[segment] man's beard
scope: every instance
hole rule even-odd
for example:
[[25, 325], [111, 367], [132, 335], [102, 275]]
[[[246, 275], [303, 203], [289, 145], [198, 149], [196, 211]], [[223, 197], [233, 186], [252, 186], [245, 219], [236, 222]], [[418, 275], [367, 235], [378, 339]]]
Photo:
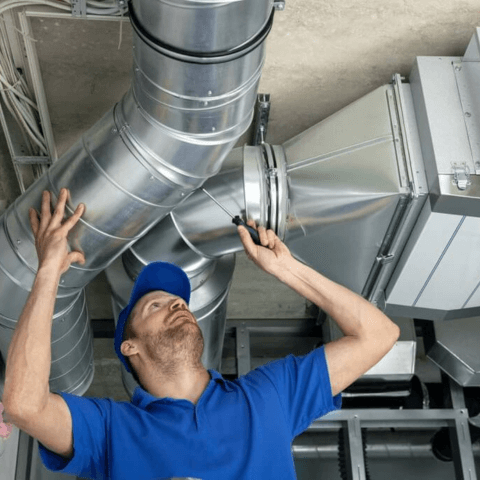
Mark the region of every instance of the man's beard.
[[[187, 369], [202, 369], [201, 357], [204, 347], [204, 340], [202, 332], [192, 315], [187, 313], [188, 318], [181, 318], [174, 321], [173, 325], [169, 325], [171, 318], [166, 319], [166, 328], [155, 334], [145, 338], [145, 348], [149, 357], [158, 369], [158, 373], [162, 376], [170, 377], [175, 375], [180, 371]], [[174, 316], [180, 315], [177, 311]]]

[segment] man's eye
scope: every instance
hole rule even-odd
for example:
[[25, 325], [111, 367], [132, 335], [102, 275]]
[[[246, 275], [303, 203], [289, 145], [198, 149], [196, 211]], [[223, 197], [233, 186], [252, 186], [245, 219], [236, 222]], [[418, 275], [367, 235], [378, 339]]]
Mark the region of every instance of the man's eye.
[[154, 302], [150, 305], [155, 307], [157, 308], [160, 307], [160, 303], [156, 302]]

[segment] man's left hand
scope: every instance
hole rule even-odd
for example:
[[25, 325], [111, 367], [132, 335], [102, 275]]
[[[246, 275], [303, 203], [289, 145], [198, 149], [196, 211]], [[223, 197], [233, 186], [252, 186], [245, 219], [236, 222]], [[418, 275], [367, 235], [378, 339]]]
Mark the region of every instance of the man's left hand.
[[81, 203], [77, 207], [73, 215], [62, 223], [64, 216], [66, 203], [69, 193], [68, 189], [62, 187], [53, 215], [51, 214], [50, 197], [50, 192], [43, 191], [41, 212], [40, 219], [36, 210], [30, 207], [29, 214], [31, 227], [35, 237], [35, 244], [39, 261], [39, 270], [43, 267], [48, 267], [61, 274], [65, 273], [73, 262], [85, 264], [85, 257], [83, 253], [77, 251], [69, 252], [67, 237], [70, 230], [75, 226], [85, 210], [85, 205]]

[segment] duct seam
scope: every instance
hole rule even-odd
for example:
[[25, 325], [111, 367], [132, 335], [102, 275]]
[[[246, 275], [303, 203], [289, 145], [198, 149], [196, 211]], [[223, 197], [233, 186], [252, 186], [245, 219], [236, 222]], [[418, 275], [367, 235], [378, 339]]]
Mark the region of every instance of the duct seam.
[[287, 167], [287, 173], [305, 167], [309, 166], [315, 163], [329, 160], [336, 157], [341, 156], [347, 153], [351, 153], [377, 144], [388, 142], [393, 142], [393, 135], [391, 134], [380, 136], [380, 137], [353, 145], [317, 156], [305, 159], [299, 161], [294, 163]]
[[205, 258], [212, 259], [212, 260], [217, 258], [217, 257], [209, 255], [207, 255], [201, 252], [194, 246], [182, 232], [177, 222], [173, 213], [173, 211], [170, 215], [173, 223], [179, 235], [186, 244], [198, 255]]
[[464, 222], [467, 216], [463, 216], [456, 228], [439, 258], [436, 263], [425, 282], [417, 296], [412, 306], [416, 306], [420, 298], [436, 271], [438, 267], [457, 234]]
[[[75, 344], [73, 344], [71, 350], [67, 352], [62, 356], [56, 357], [52, 362], [52, 366], [56, 366], [54, 365], [69, 355], [71, 351], [75, 350], [77, 346], [81, 344], [86, 334], [89, 330], [89, 321], [84, 322], [84, 326], [81, 334], [78, 338]], [[81, 318], [86, 306], [86, 302], [84, 302], [82, 309], [78, 318]], [[56, 343], [59, 339], [52, 342], [52, 348], [54, 348]], [[72, 368], [72, 370], [81, 362], [77, 362]], [[70, 329], [62, 338], [67, 335], [71, 333]], [[51, 380], [55, 380], [55, 377], [51, 377]]]
[[[183, 135], [177, 130], [171, 128], [159, 122], [143, 108], [134, 89], [132, 89], [132, 94], [137, 105], [137, 109], [147, 122], [156, 128], [162, 130], [170, 136], [179, 140], [198, 145], [207, 146], [211, 146], [219, 144], [218, 139], [221, 138], [225, 141], [221, 143], [227, 143], [232, 140], [228, 136], [225, 140], [224, 132], [233, 132], [239, 129], [238, 125], [235, 125], [227, 129], [212, 133], [204, 134], [193, 134]], [[231, 136], [236, 138], [242, 135], [248, 128], [254, 116], [254, 111], [252, 109], [251, 113], [239, 125], [246, 125], [241, 127], [241, 132]], [[157, 158], [155, 154], [145, 146], [141, 145], [141, 149], [146, 150], [152, 157]], [[128, 124], [125, 124], [127, 131], [129, 128]], [[176, 170], [169, 165], [169, 169]], [[179, 173], [184, 173], [180, 171]]]
[[[154, 204], [143, 199], [135, 195], [121, 186], [113, 179], [109, 176], [97, 161], [92, 154], [86, 142], [84, 136], [82, 139], [82, 143], [92, 162], [92, 163], [103, 176], [119, 190], [123, 192], [128, 196], [140, 202], [150, 206], [154, 208], [160, 208], [164, 206], [162, 205]], [[142, 237], [141, 235], [134, 237], [117, 237], [96, 229], [98, 231], [107, 236], [124, 240], [135, 240]], [[92, 226], [93, 230], [96, 228]]]
[[[156, 90], [159, 90], [176, 99], [191, 101], [192, 103], [203, 104], [203, 108], [198, 108], [195, 110], [210, 110], [228, 105], [242, 96], [243, 92], [255, 86], [255, 84], [261, 76], [264, 64], [264, 59], [259, 65], [257, 69], [249, 79], [235, 89], [231, 90], [224, 94], [215, 97], [209, 96], [197, 96], [181, 95], [162, 87], [156, 83], [144, 73], [134, 57], [134, 69], [136, 76], [141, 80], [137, 83], [146, 82], [154, 86]], [[166, 103], [153, 96], [147, 92], [147, 95], [156, 102], [166, 106], [173, 106], [172, 104]], [[176, 109], [181, 110], [190, 110], [190, 107], [184, 108], [175, 106]], [[225, 98], [229, 99], [222, 103], [215, 103], [220, 101]], [[205, 102], [212, 105], [205, 106]]]

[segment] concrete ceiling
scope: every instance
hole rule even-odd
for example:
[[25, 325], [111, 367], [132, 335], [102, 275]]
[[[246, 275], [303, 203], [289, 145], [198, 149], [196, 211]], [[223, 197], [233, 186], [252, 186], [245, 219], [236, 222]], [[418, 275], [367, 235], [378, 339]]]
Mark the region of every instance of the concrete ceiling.
[[[452, 1], [446, 0], [348, 0], [341, 2], [321, 0], [286, 0], [286, 10], [276, 13], [273, 29], [268, 38], [267, 55], [259, 92], [271, 94], [272, 104], [267, 141], [272, 144], [282, 143], [391, 79], [395, 72], [408, 77], [415, 56], [451, 56], [462, 55], [476, 26], [480, 25], [480, 8], [476, 0]], [[130, 85], [132, 28], [128, 22], [109, 21], [48, 18], [31, 18], [58, 154], [61, 155], [123, 95]], [[0, 165], [0, 199], [8, 204], [20, 193], [10, 166], [9, 155], [2, 138]], [[238, 144], [245, 143], [246, 136]]]

